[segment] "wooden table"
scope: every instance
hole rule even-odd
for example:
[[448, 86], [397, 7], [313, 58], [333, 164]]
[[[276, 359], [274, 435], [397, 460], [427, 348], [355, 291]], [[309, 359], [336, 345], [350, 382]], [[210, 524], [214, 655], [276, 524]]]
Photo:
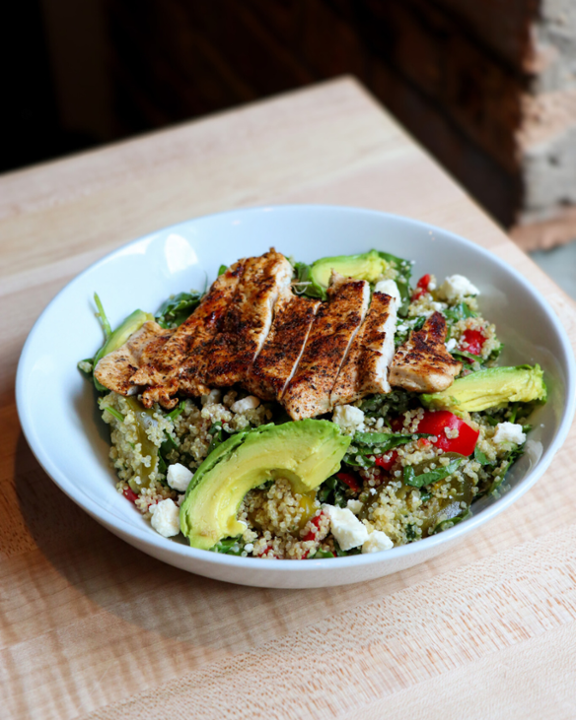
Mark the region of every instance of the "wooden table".
[[96, 524], [59, 491], [35, 461], [19, 428], [14, 400], [14, 377], [21, 346], [39, 312], [66, 282], [97, 258], [137, 236], [184, 219], [232, 207], [289, 202], [346, 204], [391, 211], [446, 227], [486, 247], [519, 269], [549, 299], [576, 345], [576, 307], [354, 81], [344, 79], [58, 162], [0, 177], [0, 356], [1, 491], [0, 496], [0, 717], [5, 718], [259, 718], [467, 718], [576, 718], [576, 498], [574, 468], [576, 437], [574, 430], [543, 479], [508, 511], [477, 532], [452, 553], [410, 570], [360, 586], [302, 591], [268, 590], [228, 585], [184, 573], [139, 553]]

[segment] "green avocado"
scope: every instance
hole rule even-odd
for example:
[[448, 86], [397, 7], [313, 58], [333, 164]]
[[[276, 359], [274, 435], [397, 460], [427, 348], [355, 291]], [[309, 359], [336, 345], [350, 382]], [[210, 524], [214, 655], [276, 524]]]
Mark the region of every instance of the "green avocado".
[[366, 253], [354, 255], [346, 255], [322, 258], [314, 262], [311, 266], [311, 272], [312, 280], [324, 287], [329, 287], [332, 269], [346, 277], [374, 282], [390, 267], [390, 263], [375, 250], [371, 250]]
[[[117, 350], [126, 343], [130, 336], [142, 327], [145, 322], [154, 320], [154, 316], [141, 310], [135, 310], [122, 322], [120, 326], [109, 335], [105, 343], [95, 356], [93, 360], [93, 367], [95, 368], [101, 358], [110, 353]], [[94, 382], [98, 390], [105, 390], [107, 389], [98, 382], [94, 377]]]
[[315, 295], [321, 297], [325, 290], [329, 285], [332, 272], [334, 270], [344, 276], [373, 283], [390, 268], [394, 268], [393, 278], [397, 285], [401, 296], [401, 304], [398, 311], [401, 316], [405, 316], [411, 297], [410, 282], [412, 263], [389, 253], [373, 249], [365, 253], [322, 258], [315, 261], [309, 268], [309, 273], [305, 279], [311, 281], [313, 287], [317, 287], [320, 293]]
[[442, 392], [421, 395], [421, 399], [424, 405], [432, 410], [445, 409], [455, 411], [479, 412], [506, 402], [528, 402], [536, 400], [546, 401], [547, 392], [540, 366], [520, 365], [522, 366], [488, 368], [455, 380], [451, 387]]
[[238, 536], [246, 527], [235, 518], [247, 492], [274, 478], [283, 477], [290, 481], [295, 492], [307, 493], [315, 489], [328, 477], [338, 471], [342, 459], [350, 443], [350, 438], [342, 435], [337, 425], [325, 420], [308, 419], [277, 425], [269, 424], [250, 431], [233, 435], [213, 451], [198, 468], [190, 484], [180, 511], [181, 532], [188, 538], [192, 547], [210, 549], [223, 538]]

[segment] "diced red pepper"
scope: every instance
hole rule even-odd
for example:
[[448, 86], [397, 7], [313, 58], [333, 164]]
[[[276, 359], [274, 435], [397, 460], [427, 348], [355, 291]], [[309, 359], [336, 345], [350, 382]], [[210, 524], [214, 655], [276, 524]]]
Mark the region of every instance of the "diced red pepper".
[[431, 274], [426, 274], [420, 278], [417, 283], [416, 289], [412, 295], [412, 302], [418, 299], [428, 291], [428, 287], [431, 280]]
[[123, 493], [124, 497], [131, 502], [134, 503], [138, 497], [138, 495], [128, 486], [124, 488]]
[[[468, 456], [473, 453], [479, 435], [479, 431], [474, 429], [460, 418], [448, 411], [439, 410], [441, 411], [426, 411], [424, 417], [420, 422], [417, 431], [419, 433], [426, 433], [437, 437], [437, 441], [433, 441], [436, 446], [446, 452], [453, 452]], [[453, 438], [446, 437], [445, 429], [458, 429], [458, 436]]]
[[318, 530], [320, 522], [322, 518], [322, 512], [316, 516], [310, 521], [313, 527], [311, 529], [302, 539], [304, 541], [310, 541], [315, 540]]
[[264, 557], [273, 549], [271, 545], [267, 545], [264, 549], [263, 551], [258, 554], [258, 557]]
[[376, 457], [375, 462], [376, 465], [381, 468], [388, 471], [393, 466], [397, 459], [398, 455], [397, 451], [393, 450], [391, 453], [387, 453]]
[[352, 491], [357, 492], [361, 490], [362, 485], [358, 478], [354, 474], [347, 472], [343, 471], [336, 474], [336, 477], [349, 486]]
[[478, 330], [468, 329], [463, 334], [462, 339], [466, 345], [466, 347], [461, 347], [461, 349], [474, 355], [481, 356], [483, 346], [486, 340], [486, 338], [482, 332]]

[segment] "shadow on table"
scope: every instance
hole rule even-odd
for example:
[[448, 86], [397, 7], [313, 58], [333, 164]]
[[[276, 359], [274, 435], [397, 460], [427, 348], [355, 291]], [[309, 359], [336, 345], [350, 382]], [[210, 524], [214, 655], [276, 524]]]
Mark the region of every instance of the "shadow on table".
[[[20, 433], [15, 456], [15, 483], [20, 509], [29, 531], [46, 559], [77, 591], [108, 612], [143, 629], [198, 646], [234, 650], [243, 650], [358, 604], [359, 600], [367, 601], [367, 586], [372, 586], [375, 597], [386, 594], [384, 587], [374, 588], [375, 581], [364, 585], [362, 594], [358, 594], [357, 586], [348, 586], [335, 591], [329, 588], [310, 590], [272, 590], [234, 585], [194, 575], [165, 564], [144, 554], [116, 537], [91, 518], [65, 495], [44, 472], [33, 455], [24, 437]], [[397, 583], [388, 581], [389, 589], [397, 589]]]

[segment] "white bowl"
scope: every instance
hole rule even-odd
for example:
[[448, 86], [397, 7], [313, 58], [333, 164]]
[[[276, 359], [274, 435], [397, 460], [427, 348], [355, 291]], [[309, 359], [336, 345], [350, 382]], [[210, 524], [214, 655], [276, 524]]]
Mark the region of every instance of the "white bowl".
[[[567, 435], [575, 411], [575, 363], [567, 336], [547, 302], [520, 274], [487, 251], [451, 233], [412, 220], [373, 211], [327, 206], [281, 206], [234, 211], [192, 220], [155, 232], [114, 252], [84, 271], [58, 294], [38, 319], [24, 346], [17, 373], [17, 406], [24, 433], [37, 459], [58, 486], [97, 521], [143, 552], [187, 571], [234, 583], [269, 587], [298, 588], [339, 585], [371, 579], [405, 569], [449, 549], [470, 532], [499, 514], [531, 487], [544, 472]], [[98, 291], [113, 327], [136, 308], [154, 312], [169, 294], [202, 288], [215, 278], [220, 264], [228, 265], [240, 257], [261, 254], [272, 245], [290, 257], [309, 262], [323, 256], [363, 252], [375, 247], [415, 261], [414, 276], [433, 272], [440, 280], [453, 273], [466, 274], [481, 291], [482, 314], [495, 324], [505, 347], [502, 364], [540, 363], [550, 392], [547, 403], [534, 414], [530, 450], [515, 465], [509, 475], [510, 490], [500, 499], [488, 498], [473, 506], [474, 517], [438, 535], [385, 552], [339, 558], [304, 561], [242, 558], [199, 550], [156, 534], [131, 504], [115, 491], [116, 477], [108, 462], [109, 444], [105, 428], [98, 418], [92, 387], [75, 367], [79, 360], [93, 356], [104, 340], [94, 312], [93, 293]]]

